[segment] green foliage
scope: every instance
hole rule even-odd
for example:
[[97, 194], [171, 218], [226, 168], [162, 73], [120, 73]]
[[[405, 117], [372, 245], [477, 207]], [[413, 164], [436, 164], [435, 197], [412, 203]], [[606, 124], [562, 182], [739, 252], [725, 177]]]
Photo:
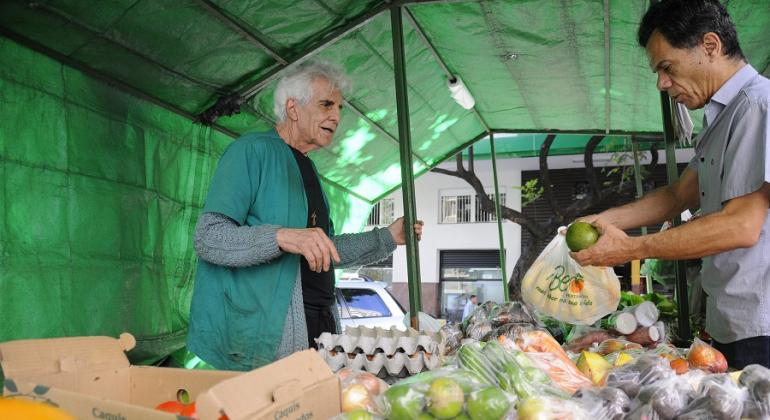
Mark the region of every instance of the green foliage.
[[636, 305], [645, 301], [649, 301], [655, 304], [661, 315], [665, 317], [673, 317], [677, 316], [677, 304], [667, 296], [656, 292], [639, 295], [628, 291], [622, 291], [618, 309], [622, 309], [626, 307]]
[[532, 179], [524, 183], [521, 187], [514, 187], [512, 188], [520, 189], [522, 194], [522, 207], [526, 206], [541, 197], [544, 192], [543, 187], [539, 185], [539, 179]]

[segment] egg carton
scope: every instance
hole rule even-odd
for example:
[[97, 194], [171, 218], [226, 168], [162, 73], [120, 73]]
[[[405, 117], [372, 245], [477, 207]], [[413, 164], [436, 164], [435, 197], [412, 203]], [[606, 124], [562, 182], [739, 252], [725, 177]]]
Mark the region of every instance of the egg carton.
[[410, 355], [398, 352], [387, 356], [383, 353], [372, 355], [366, 355], [362, 353], [347, 353], [324, 349], [319, 349], [318, 353], [327, 363], [332, 370], [336, 372], [344, 367], [359, 370], [364, 370], [381, 377], [389, 376], [398, 377], [403, 377], [416, 374], [426, 370], [433, 370], [439, 367], [441, 363], [439, 355], [420, 351]]
[[400, 352], [411, 355], [421, 350], [430, 353], [437, 352], [441, 338], [439, 333], [433, 333], [419, 332], [410, 328], [404, 331], [393, 327], [391, 329], [360, 327], [348, 327], [343, 334], [332, 334], [327, 332], [323, 333], [315, 340], [319, 348], [334, 349], [338, 347], [345, 353], [362, 353], [368, 355], [373, 355], [377, 353], [383, 353], [388, 356]]
[[359, 327], [348, 327], [343, 335], [324, 333], [315, 340], [318, 345], [320, 355], [327, 363], [334, 372], [345, 366], [354, 369], [365, 370], [381, 377], [386, 376], [405, 376], [437, 368], [441, 365], [439, 346], [440, 334], [422, 333], [412, 329], [405, 330]]

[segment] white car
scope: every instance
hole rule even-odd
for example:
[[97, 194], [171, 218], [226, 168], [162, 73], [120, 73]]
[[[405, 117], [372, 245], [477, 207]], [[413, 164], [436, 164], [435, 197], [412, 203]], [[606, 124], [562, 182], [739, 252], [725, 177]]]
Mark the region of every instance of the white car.
[[354, 280], [341, 280], [336, 283], [336, 294], [342, 328], [344, 333], [345, 328], [351, 326], [379, 327], [388, 329], [394, 326], [402, 330], [406, 329], [403, 318], [405, 311], [386, 288], [387, 284], [382, 282], [372, 281], [361, 278]]

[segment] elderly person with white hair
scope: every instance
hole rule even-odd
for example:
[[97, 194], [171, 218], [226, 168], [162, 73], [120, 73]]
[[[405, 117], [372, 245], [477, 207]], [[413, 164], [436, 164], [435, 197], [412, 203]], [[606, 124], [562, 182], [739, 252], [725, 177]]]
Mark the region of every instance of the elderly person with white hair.
[[[323, 332], [339, 333], [339, 323], [334, 290], [334, 268], [372, 263], [387, 258], [405, 239], [403, 219], [399, 219], [387, 228], [356, 234], [334, 235], [328, 204], [312, 161], [306, 156], [309, 152], [330, 145], [339, 124], [343, 99], [342, 94], [349, 86], [348, 79], [337, 67], [322, 61], [313, 61], [294, 67], [279, 82], [273, 97], [277, 124], [274, 130], [246, 134], [229, 145], [220, 159], [196, 227], [194, 242], [199, 261], [191, 306], [188, 349], [214, 368], [230, 370], [250, 370], [314, 345], [314, 340]], [[422, 232], [422, 222], [414, 225], [418, 239]]]

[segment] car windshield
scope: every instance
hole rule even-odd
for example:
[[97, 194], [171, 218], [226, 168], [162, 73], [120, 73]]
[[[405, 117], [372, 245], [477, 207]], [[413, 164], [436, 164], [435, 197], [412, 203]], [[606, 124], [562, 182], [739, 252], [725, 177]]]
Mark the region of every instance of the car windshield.
[[387, 317], [391, 316], [391, 312], [376, 291], [368, 289], [357, 289], [352, 288], [348, 289], [340, 289], [347, 306], [351, 318]]

